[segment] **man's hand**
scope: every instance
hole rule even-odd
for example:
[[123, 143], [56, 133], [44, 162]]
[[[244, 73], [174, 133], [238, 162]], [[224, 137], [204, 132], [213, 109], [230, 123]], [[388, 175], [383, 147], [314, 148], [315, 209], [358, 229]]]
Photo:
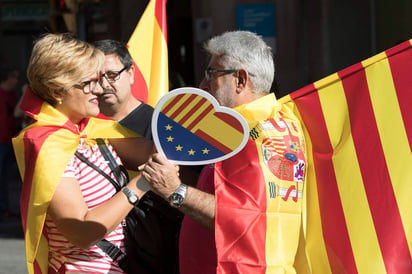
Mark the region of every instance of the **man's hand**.
[[172, 193], [174, 193], [181, 183], [179, 176], [179, 167], [170, 163], [163, 154], [155, 153], [149, 157], [148, 162], [144, 166], [141, 173], [143, 177], [147, 180], [151, 187], [152, 191], [153, 191], [164, 199], [168, 201]]

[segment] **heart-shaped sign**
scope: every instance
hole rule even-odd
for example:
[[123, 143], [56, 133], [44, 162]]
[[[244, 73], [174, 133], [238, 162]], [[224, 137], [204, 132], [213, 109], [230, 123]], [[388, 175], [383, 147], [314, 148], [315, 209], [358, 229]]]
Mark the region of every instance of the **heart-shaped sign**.
[[240, 114], [229, 108], [220, 106], [214, 97], [201, 89], [184, 87], [176, 89], [171, 91], [160, 99], [154, 111], [152, 119], [152, 129], [153, 139], [158, 152], [163, 153], [172, 163], [180, 165], [203, 165], [212, 163], [226, 159], [238, 153], [246, 144], [249, 136], [247, 123]]

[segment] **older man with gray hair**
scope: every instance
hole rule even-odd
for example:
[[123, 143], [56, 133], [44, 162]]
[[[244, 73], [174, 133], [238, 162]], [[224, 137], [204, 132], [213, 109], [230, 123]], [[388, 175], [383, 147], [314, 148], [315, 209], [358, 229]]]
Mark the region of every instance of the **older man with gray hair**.
[[306, 162], [303, 134], [299, 121], [287, 107], [279, 103], [270, 89], [274, 78], [274, 63], [271, 48], [256, 34], [246, 31], [232, 31], [213, 38], [206, 43], [205, 48], [211, 57], [200, 88], [212, 94], [222, 106], [233, 108], [243, 116], [249, 125], [250, 137], [244, 149], [233, 157], [204, 168], [195, 187], [184, 185], [176, 174], [175, 167], [161, 154], [153, 154], [145, 166], [142, 174], [150, 184], [154, 192], [170, 202], [171, 206], [179, 208], [185, 215], [180, 234], [180, 270], [182, 274], [193, 273], [295, 273], [294, 262], [297, 249], [301, 223], [302, 193]]

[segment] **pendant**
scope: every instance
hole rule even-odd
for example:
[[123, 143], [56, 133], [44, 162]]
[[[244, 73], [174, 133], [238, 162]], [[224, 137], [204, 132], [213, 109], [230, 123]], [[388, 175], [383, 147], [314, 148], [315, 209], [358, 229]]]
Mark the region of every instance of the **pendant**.
[[87, 149], [87, 143], [83, 140], [85, 140], [84, 138], [80, 138], [80, 142], [78, 146], [78, 149]]

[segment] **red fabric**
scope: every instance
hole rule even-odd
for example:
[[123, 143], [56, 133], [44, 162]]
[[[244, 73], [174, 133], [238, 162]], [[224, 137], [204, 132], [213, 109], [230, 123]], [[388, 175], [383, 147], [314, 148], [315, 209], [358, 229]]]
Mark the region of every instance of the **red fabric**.
[[1, 124], [0, 132], [0, 143], [5, 144], [11, 144], [11, 139], [15, 132], [15, 126], [14, 109], [17, 103], [17, 97], [14, 91], [8, 92], [1, 88], [0, 89], [0, 103], [1, 101], [0, 110], [0, 126]]
[[[266, 209], [266, 185], [260, 163], [255, 141], [249, 140], [247, 144], [243, 150], [234, 156], [226, 160], [216, 164], [216, 204], [225, 206], [219, 206], [216, 215], [219, 214], [216, 218], [225, 219], [225, 224], [216, 222], [216, 231], [220, 231], [216, 236], [216, 240], [221, 248], [221, 256], [219, 264], [218, 273], [265, 273], [266, 269], [266, 254], [265, 250], [266, 234], [266, 214], [264, 214]], [[231, 243], [236, 243], [237, 247], [234, 251]], [[237, 205], [243, 205], [239, 208]], [[248, 159], [251, 161], [244, 161]]]
[[134, 80], [133, 85], [132, 83], [131, 91], [134, 97], [140, 101], [147, 103], [148, 101], [148, 85], [144, 76], [139, 68], [133, 60], [133, 66], [135, 67]]
[[[183, 221], [180, 233], [179, 251], [180, 265], [180, 274], [207, 274], [216, 273], [217, 259], [214, 232], [207, 229], [188, 217], [185, 217]], [[197, 187], [200, 189], [210, 193], [214, 193], [214, 167], [209, 165], [204, 168], [201, 173], [199, 178]]]

